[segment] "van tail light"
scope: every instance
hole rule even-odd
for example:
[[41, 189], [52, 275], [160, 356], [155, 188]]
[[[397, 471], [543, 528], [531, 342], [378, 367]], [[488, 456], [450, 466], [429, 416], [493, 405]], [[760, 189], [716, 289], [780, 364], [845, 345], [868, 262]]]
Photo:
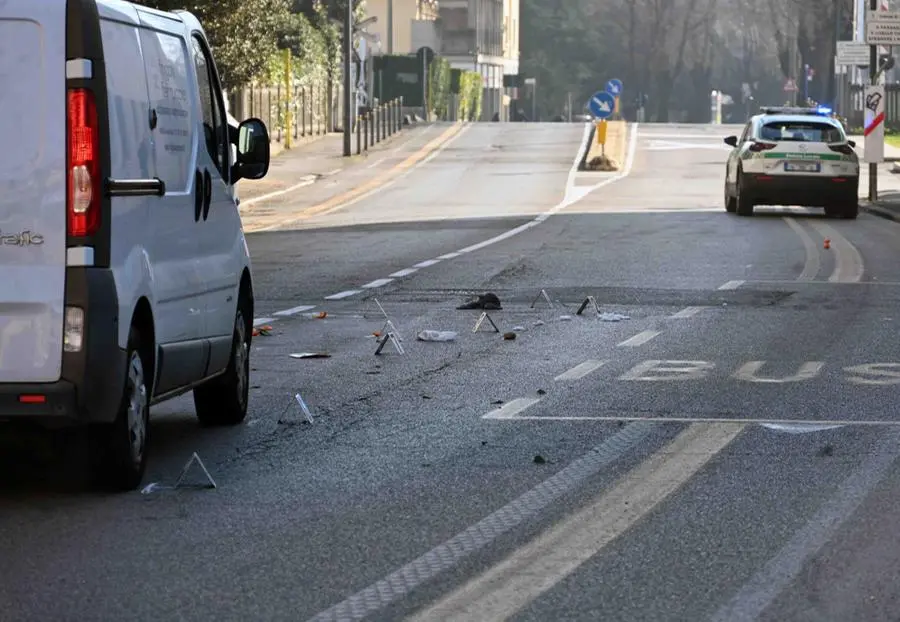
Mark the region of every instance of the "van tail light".
[[756, 141], [750, 145], [749, 150], [752, 152], [759, 152], [772, 149], [776, 147], [776, 144], [764, 142]]
[[836, 152], [846, 155], [852, 155], [854, 152], [853, 148], [846, 144], [839, 144], [837, 145], [829, 145], [829, 149]]
[[67, 96], [67, 131], [68, 143], [67, 166], [67, 228], [69, 237], [84, 237], [92, 235], [98, 230], [100, 223], [100, 192], [99, 139], [97, 111], [93, 92], [87, 89], [69, 89]]

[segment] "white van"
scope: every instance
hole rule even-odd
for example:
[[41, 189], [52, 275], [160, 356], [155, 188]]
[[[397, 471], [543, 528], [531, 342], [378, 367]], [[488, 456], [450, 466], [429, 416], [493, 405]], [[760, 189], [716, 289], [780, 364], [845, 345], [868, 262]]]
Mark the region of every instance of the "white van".
[[269, 171], [269, 137], [263, 122], [251, 118], [229, 131], [219, 78], [201, 24], [188, 12], [165, 13], [120, 0], [3, 0], [0, 4], [0, 204], [0, 422], [35, 421], [45, 426], [88, 425], [97, 474], [122, 491], [139, 486], [146, 465], [149, 405], [192, 390], [198, 418], [202, 424], [237, 424], [245, 418], [248, 403], [249, 357], [254, 302], [249, 255], [232, 189], [238, 179], [259, 179]]

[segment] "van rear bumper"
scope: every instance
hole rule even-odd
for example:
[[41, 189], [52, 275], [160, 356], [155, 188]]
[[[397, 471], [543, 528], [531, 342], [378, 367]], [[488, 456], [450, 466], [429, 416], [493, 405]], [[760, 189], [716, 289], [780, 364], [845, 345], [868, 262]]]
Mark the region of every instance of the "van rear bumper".
[[118, 346], [119, 311], [118, 298], [113, 273], [109, 269], [73, 267], [66, 270], [65, 305], [84, 308], [85, 322], [84, 347], [81, 352], [63, 352], [61, 380], [53, 383], [0, 384], [0, 422], [27, 419], [51, 427], [95, 423], [110, 423], [115, 419], [123, 393], [126, 353]]

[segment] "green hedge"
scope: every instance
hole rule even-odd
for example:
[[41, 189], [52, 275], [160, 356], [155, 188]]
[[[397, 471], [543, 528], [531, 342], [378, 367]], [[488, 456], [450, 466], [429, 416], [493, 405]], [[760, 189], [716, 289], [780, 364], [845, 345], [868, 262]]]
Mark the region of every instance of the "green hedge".
[[451, 68], [449, 62], [445, 59], [437, 56], [431, 63], [429, 68], [428, 85], [428, 109], [435, 114], [439, 120], [448, 118], [450, 100], [451, 78]]
[[481, 74], [473, 71], [464, 71], [460, 77], [460, 92], [458, 114], [458, 119], [466, 121], [476, 121], [480, 119], [482, 106], [483, 81]]

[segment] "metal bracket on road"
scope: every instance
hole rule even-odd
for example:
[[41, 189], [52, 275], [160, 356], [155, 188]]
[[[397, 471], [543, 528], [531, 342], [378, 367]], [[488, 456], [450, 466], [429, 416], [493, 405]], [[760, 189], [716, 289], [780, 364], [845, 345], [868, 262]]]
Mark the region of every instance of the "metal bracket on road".
[[173, 488], [177, 489], [181, 487], [188, 487], [192, 488], [197, 486], [182, 485], [182, 484], [192, 465], [196, 463], [204, 475], [207, 482], [206, 484], [199, 485], [199, 488], [205, 488], [216, 489], [217, 485], [200, 458], [197, 452], [194, 452], [184, 467], [180, 475]]
[[[377, 299], [373, 297], [372, 300], [380, 313], [386, 321], [390, 319], [383, 307]], [[367, 310], [371, 309], [371, 305], [367, 305], [367, 308], [362, 317], [367, 318], [368, 316]]]
[[501, 332], [497, 326], [487, 312], [483, 312], [477, 321], [473, 329], [472, 333], [477, 333], [485, 320], [487, 320], [493, 328], [494, 332], [499, 333]]
[[378, 341], [378, 346], [375, 352], [375, 355], [379, 355], [389, 340], [399, 354], [406, 354], [401, 343], [402, 339], [398, 337], [396, 330], [391, 320], [387, 320], [382, 331], [383, 334]]
[[589, 296], [583, 301], [575, 315], [582, 315], [583, 313], [589, 305], [593, 307], [597, 314], [600, 315], [601, 311], [597, 302], [596, 301], [594, 296]]
[[537, 295], [531, 304], [531, 308], [534, 308], [537, 302], [542, 298], [546, 301], [548, 305], [552, 308], [555, 306], [545, 289], [541, 289], [540, 293]]

